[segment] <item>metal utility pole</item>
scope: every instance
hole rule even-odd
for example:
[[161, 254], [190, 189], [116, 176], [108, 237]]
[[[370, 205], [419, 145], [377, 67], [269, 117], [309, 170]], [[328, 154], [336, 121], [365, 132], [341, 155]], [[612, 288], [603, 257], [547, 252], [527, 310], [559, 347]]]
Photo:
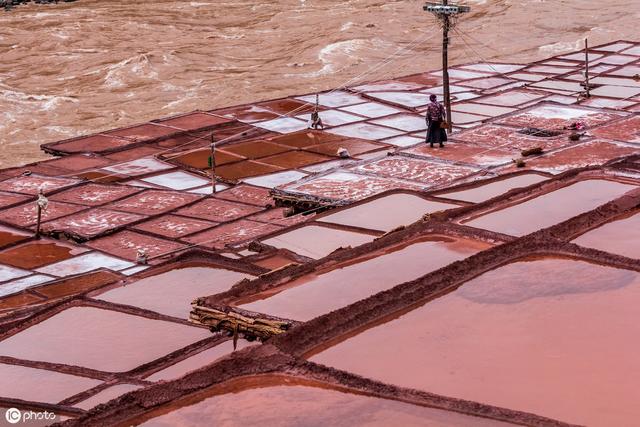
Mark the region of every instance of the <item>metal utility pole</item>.
[[452, 130], [451, 107], [450, 85], [449, 81], [448, 64], [448, 59], [449, 31], [454, 24], [450, 18], [455, 17], [461, 13], [469, 12], [470, 8], [466, 6], [449, 5], [448, 0], [442, 0], [442, 4], [427, 2], [423, 8], [423, 10], [433, 13], [442, 23], [443, 31], [442, 63], [443, 73], [443, 93], [449, 132]]

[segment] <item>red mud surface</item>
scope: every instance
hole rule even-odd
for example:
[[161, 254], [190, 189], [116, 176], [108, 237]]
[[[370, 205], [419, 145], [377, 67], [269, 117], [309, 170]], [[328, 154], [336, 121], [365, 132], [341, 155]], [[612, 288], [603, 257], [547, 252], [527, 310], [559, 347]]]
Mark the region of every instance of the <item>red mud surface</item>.
[[196, 112], [159, 121], [162, 125], [169, 126], [188, 131], [195, 131], [205, 129], [213, 126], [232, 122], [232, 120], [225, 118], [202, 112]]
[[407, 183], [393, 180], [355, 174], [348, 172], [338, 171], [329, 174], [317, 177], [307, 181], [291, 184], [281, 187], [285, 192], [299, 193], [320, 198], [341, 201], [348, 201], [353, 202], [388, 190], [399, 189], [412, 189], [417, 190], [423, 187], [423, 185]]
[[58, 177], [48, 177], [31, 175], [29, 176], [20, 176], [8, 179], [4, 181], [0, 182], [0, 191], [5, 191], [28, 194], [31, 195], [37, 195], [39, 190], [41, 189], [45, 192], [47, 192], [71, 186], [80, 182], [78, 180]]
[[228, 201], [211, 198], [207, 198], [189, 207], [178, 210], [177, 214], [190, 217], [207, 220], [220, 223], [227, 222], [264, 210], [259, 207], [236, 203]]
[[552, 173], [559, 173], [567, 170], [574, 169], [591, 165], [599, 166], [614, 158], [626, 156], [640, 152], [640, 147], [608, 141], [600, 140], [593, 140], [557, 151], [526, 161], [527, 167], [531, 169]]
[[149, 258], [166, 254], [177, 250], [186, 246], [185, 245], [169, 240], [162, 239], [141, 234], [136, 232], [125, 230], [112, 235], [95, 240], [89, 243], [88, 246], [128, 260], [135, 261], [137, 257], [138, 250], [143, 250]]
[[631, 425], [640, 415], [640, 409], [636, 404], [640, 369], [634, 351], [618, 351], [631, 346], [640, 330], [633, 314], [640, 300], [640, 277], [639, 273], [568, 260], [545, 259], [508, 265], [470, 281], [457, 290], [380, 326], [365, 331], [315, 356], [311, 360], [388, 382], [448, 395], [536, 413], [574, 423], [592, 425]]
[[[37, 224], [37, 210], [35, 202], [26, 204], [22, 205], [3, 211], [0, 220], [10, 224], [22, 227], [26, 227]], [[51, 220], [78, 212], [87, 208], [82, 206], [60, 202], [49, 202], [47, 209], [42, 212], [41, 219], [43, 222]]]
[[611, 124], [600, 127], [592, 132], [596, 137], [606, 138], [621, 141], [640, 143], [640, 116], [635, 115]]
[[223, 199], [235, 202], [239, 202], [259, 206], [273, 205], [273, 200], [268, 189], [246, 185], [239, 185], [217, 194], [215, 198]]
[[51, 200], [93, 206], [99, 206], [131, 195], [141, 191], [142, 189], [133, 187], [116, 185], [107, 185], [91, 183], [83, 186], [70, 189], [54, 195], [49, 198]]
[[138, 221], [142, 220], [146, 217], [140, 215], [124, 212], [120, 212], [102, 208], [93, 208], [79, 213], [70, 215], [59, 219], [47, 222], [42, 226], [42, 230], [48, 232], [63, 232], [69, 235], [85, 239], [90, 239], [109, 231], [113, 231], [117, 229]]
[[455, 161], [473, 164], [485, 167], [495, 166], [511, 162], [515, 158], [519, 157], [508, 145], [500, 148], [493, 148], [485, 144], [475, 145], [465, 143], [451, 142], [442, 149], [437, 147], [431, 148], [426, 144], [422, 144], [412, 148], [402, 151], [411, 155]]
[[176, 215], [165, 215], [158, 218], [153, 219], [134, 226], [134, 228], [143, 231], [165, 237], [172, 238], [177, 238], [211, 228], [217, 225], [215, 222], [207, 221]]
[[150, 215], [164, 213], [193, 202], [201, 198], [202, 196], [176, 191], [152, 190], [148, 190], [141, 193], [117, 202], [109, 206], [113, 209], [133, 213]]
[[477, 170], [467, 167], [444, 163], [434, 163], [429, 161], [414, 159], [407, 157], [394, 156], [396, 157], [386, 158], [379, 160], [354, 168], [355, 171], [393, 178], [419, 182], [430, 187], [438, 187], [449, 183], [463, 177], [477, 172]]
[[257, 222], [243, 219], [229, 223], [221, 225], [212, 229], [190, 236], [184, 239], [185, 241], [205, 247], [217, 249], [221, 249], [230, 244], [238, 243], [253, 240], [259, 237], [281, 229], [282, 228], [276, 225]]
[[549, 130], [556, 129], [562, 129], [577, 121], [582, 121], [588, 127], [609, 123], [616, 119], [623, 117], [622, 113], [605, 112], [598, 109], [583, 109], [576, 107], [554, 105], [552, 104], [546, 104], [541, 106], [537, 106], [519, 113], [498, 120], [496, 123], [522, 127], [532, 127]]

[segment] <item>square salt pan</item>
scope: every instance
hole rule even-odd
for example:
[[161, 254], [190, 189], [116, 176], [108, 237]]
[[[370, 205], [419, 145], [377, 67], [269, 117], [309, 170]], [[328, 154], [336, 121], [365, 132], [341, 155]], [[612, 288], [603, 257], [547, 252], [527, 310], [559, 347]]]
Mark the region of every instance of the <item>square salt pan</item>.
[[26, 276], [32, 273], [30, 271], [24, 270], [9, 266], [0, 264], [0, 282], [2, 282], [17, 278]]
[[295, 118], [285, 117], [279, 118], [267, 121], [256, 123], [254, 125], [261, 128], [276, 132], [285, 134], [294, 132], [309, 128], [307, 122]]
[[38, 269], [37, 271], [41, 273], [62, 277], [84, 273], [101, 268], [117, 271], [135, 266], [136, 264], [113, 257], [97, 252], [91, 252]]
[[603, 96], [624, 99], [630, 98], [639, 94], [640, 94], [640, 88], [634, 88], [623, 86], [602, 86], [591, 90], [591, 94], [597, 96]]
[[377, 92], [367, 94], [370, 97], [405, 107], [414, 108], [427, 105], [429, 102], [429, 95], [423, 93], [403, 92]]
[[640, 46], [635, 46], [635, 47], [625, 50], [622, 52], [620, 53], [623, 53], [627, 55], [631, 55], [640, 56]]
[[261, 187], [272, 188], [298, 180], [306, 176], [304, 173], [296, 171], [287, 171], [283, 172], [279, 172], [271, 174], [242, 180], [246, 183]]
[[493, 63], [476, 63], [478, 64], [473, 64], [462, 66], [459, 68], [478, 71], [485, 72], [502, 73], [506, 73], [516, 71], [521, 69], [525, 66], [515, 64]]
[[152, 158], [145, 158], [114, 165], [103, 168], [103, 170], [128, 176], [135, 176], [164, 170], [173, 168], [173, 166], [159, 161]]
[[[0, 376], [3, 380], [0, 384], [0, 396], [28, 401], [41, 402], [55, 404], [62, 400], [101, 384], [102, 380], [88, 378], [65, 374], [59, 372], [16, 365], [0, 364]], [[37, 426], [49, 423], [27, 422], [25, 418], [24, 422], [16, 425], [26, 425]], [[61, 421], [58, 416], [55, 421]]]
[[165, 187], [177, 190], [183, 190], [206, 185], [209, 181], [181, 171], [178, 171], [150, 177], [142, 179], [142, 181]]
[[369, 102], [361, 104], [340, 108], [342, 110], [361, 115], [367, 117], [372, 118], [376, 118], [394, 114], [403, 112], [402, 110], [388, 106], [383, 104], [372, 102]]
[[357, 124], [346, 125], [328, 130], [327, 132], [344, 136], [369, 140], [378, 140], [400, 135], [405, 133], [399, 130], [396, 130], [367, 123], [355, 123]]
[[395, 137], [381, 141], [382, 142], [396, 146], [401, 147], [408, 147], [424, 141], [425, 139], [407, 135], [403, 135], [401, 136]]
[[209, 331], [194, 327], [160, 320], [156, 320], [109, 310], [90, 307], [71, 307], [0, 342], [0, 354], [18, 358], [79, 366], [109, 372], [125, 372], [161, 357], [195, 342], [212, 336]]
[[[322, 121], [325, 126], [337, 126], [341, 125], [355, 122], [365, 120], [365, 118], [337, 110], [327, 110], [319, 112], [319, 115]], [[311, 114], [303, 114], [296, 117], [309, 122]]]
[[[582, 62], [585, 58], [585, 54], [582, 52], [578, 52], [580, 53], [577, 53], [561, 56], [559, 58], [567, 60], [581, 61]], [[600, 58], [604, 55], [596, 53], [589, 51], [589, 60], [590, 62]]]
[[592, 48], [595, 50], [613, 52], [618, 52], [622, 50], [630, 47], [634, 45], [629, 43], [623, 42], [617, 42], [619, 43], [614, 43], [609, 45], [603, 46], [597, 46]]
[[264, 243], [279, 248], [287, 249], [301, 255], [316, 259], [322, 258], [339, 248], [348, 246], [355, 247], [371, 241], [376, 236], [314, 225], [308, 225], [261, 241]]
[[[211, 184], [208, 185], [203, 187], [197, 188], [190, 190], [188, 190], [189, 193], [198, 194], [213, 194], [213, 189]], [[216, 184], [216, 192], [219, 192], [224, 190], [228, 188], [229, 187], [223, 184]]]
[[[364, 99], [356, 95], [341, 91], [333, 91], [335, 92], [324, 93], [319, 95], [319, 104], [328, 107], [339, 107], [361, 103], [365, 101]], [[316, 95], [308, 95], [306, 96], [296, 98], [314, 105], [316, 101]]]
[[40, 284], [53, 280], [53, 278], [45, 275], [31, 275], [33, 276], [26, 277], [19, 279], [3, 284], [0, 288], [0, 297], [13, 294]]
[[[487, 77], [491, 74], [496, 74], [496, 71], [491, 70], [487, 73], [473, 72], [465, 70], [459, 69], [449, 69], [449, 75], [451, 79], [461, 80], [477, 78], [483, 77]], [[442, 76], [442, 71], [432, 73], [435, 75]]]
[[370, 122], [377, 124], [409, 132], [414, 132], [424, 130], [427, 128], [425, 118], [419, 115], [413, 115], [406, 114], [378, 119]]

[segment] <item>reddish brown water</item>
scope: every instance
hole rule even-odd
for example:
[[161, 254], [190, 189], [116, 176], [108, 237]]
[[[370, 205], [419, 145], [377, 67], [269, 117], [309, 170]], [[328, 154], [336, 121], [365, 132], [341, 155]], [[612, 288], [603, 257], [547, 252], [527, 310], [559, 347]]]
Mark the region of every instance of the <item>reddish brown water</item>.
[[113, 289], [99, 296], [98, 298], [111, 302], [136, 306], [164, 314], [186, 319], [191, 309], [190, 303], [197, 297], [216, 294], [224, 291], [243, 278], [251, 276], [237, 272], [221, 269], [202, 267], [190, 267], [172, 270], [158, 275], [145, 278], [126, 286]]
[[[64, 399], [91, 388], [99, 385], [101, 381], [87, 378], [64, 374], [56, 372], [13, 365], [0, 364], [0, 396], [3, 397], [48, 403], [56, 403]], [[4, 422], [4, 414], [3, 415], [2, 422]]]
[[593, 179], [579, 182], [513, 206], [484, 215], [465, 223], [471, 226], [500, 232], [517, 236], [521, 236], [566, 220], [572, 217], [588, 211], [617, 198], [625, 193], [639, 187], [610, 181]]
[[546, 180], [547, 178], [541, 175], [533, 174], [524, 174], [497, 181], [484, 185], [464, 190], [449, 193], [439, 194], [439, 196], [456, 200], [460, 200], [477, 203], [481, 202], [505, 193], [510, 190], [515, 188], [524, 187]]
[[210, 336], [210, 331], [169, 322], [154, 320], [107, 310], [85, 307], [72, 307], [20, 333], [0, 342], [0, 354], [19, 358], [74, 365], [112, 372], [127, 371], [192, 343]]
[[148, 421], [141, 425], [148, 426], [202, 426], [233, 425], [252, 426], [256, 425], [275, 426], [338, 426], [350, 427], [354, 425], [363, 426], [386, 426], [463, 427], [494, 426], [509, 425], [490, 420], [429, 408], [326, 388], [319, 384], [294, 379], [261, 377], [245, 379], [214, 388], [206, 395], [192, 398], [145, 416]]
[[[327, 0], [291, 2], [186, 2], [171, 0], [113, 1], [84, 0], [50, 6], [29, 5], [0, 15], [0, 147], [0, 166], [40, 159], [39, 143], [140, 122], [175, 113], [212, 108], [333, 88], [354, 78], [353, 84], [438, 68], [441, 38], [433, 17], [422, 11], [423, 2], [364, 0], [338, 3]], [[468, 1], [474, 10], [463, 17], [457, 29], [478, 54], [473, 56], [457, 34], [458, 41], [450, 52], [451, 63], [486, 60], [527, 61], [580, 47], [580, 41], [587, 35], [591, 44], [637, 38], [636, 17], [626, 0], [546, 2], [524, 0]], [[403, 47], [410, 48], [382, 67], [373, 68]], [[527, 26], [527, 37], [522, 37], [522, 27]]]
[[284, 266], [295, 262], [295, 261], [287, 257], [279, 255], [274, 255], [274, 256], [263, 259], [259, 261], [254, 262], [256, 265], [273, 270], [280, 268]]
[[511, 264], [480, 276], [453, 292], [384, 324], [365, 331], [313, 356], [311, 360], [384, 381], [446, 395], [532, 412], [578, 424], [609, 426], [614, 425], [633, 425], [640, 415], [638, 383], [640, 379], [640, 362], [637, 357], [640, 326], [637, 321], [637, 308], [640, 301], [640, 274], [573, 260], [543, 259]]
[[342, 307], [399, 284], [419, 277], [457, 260], [462, 259], [487, 248], [488, 244], [467, 240], [456, 240], [440, 237], [435, 237], [430, 240], [414, 244], [386, 254], [381, 254], [377, 257], [320, 274], [301, 278], [287, 285], [287, 289], [281, 292], [262, 295], [262, 299], [242, 305], [242, 308], [296, 320], [306, 321], [320, 315]]
[[609, 252], [626, 256], [632, 258], [640, 258], [640, 213], [637, 211], [632, 214], [620, 219], [606, 224], [579, 237], [572, 242], [587, 247], [594, 248]]
[[72, 257], [74, 253], [73, 248], [54, 243], [43, 242], [34, 242], [12, 248], [0, 253], [0, 263], [7, 264], [26, 269], [35, 269], [55, 262], [64, 260]]

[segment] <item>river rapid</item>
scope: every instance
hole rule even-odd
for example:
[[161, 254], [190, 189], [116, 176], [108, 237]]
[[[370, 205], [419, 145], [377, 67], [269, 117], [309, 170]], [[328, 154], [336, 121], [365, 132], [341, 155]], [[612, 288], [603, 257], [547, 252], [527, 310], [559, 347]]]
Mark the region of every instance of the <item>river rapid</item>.
[[[328, 89], [346, 84], [405, 75], [440, 67], [441, 32], [434, 17], [422, 10], [423, 1], [366, 0], [194, 1], [119, 1], [79, 0], [69, 4], [20, 6], [9, 12], [0, 12], [0, 167], [19, 165], [48, 157], [38, 149], [43, 143], [122, 126], [196, 109], [208, 109]], [[460, 19], [452, 36], [450, 63], [485, 61], [526, 62], [582, 47], [585, 36], [593, 45], [619, 39], [638, 39], [637, 24], [640, 20], [640, 7], [627, 0], [489, 0], [464, 2], [473, 9]], [[382, 62], [395, 54], [392, 61]]]

